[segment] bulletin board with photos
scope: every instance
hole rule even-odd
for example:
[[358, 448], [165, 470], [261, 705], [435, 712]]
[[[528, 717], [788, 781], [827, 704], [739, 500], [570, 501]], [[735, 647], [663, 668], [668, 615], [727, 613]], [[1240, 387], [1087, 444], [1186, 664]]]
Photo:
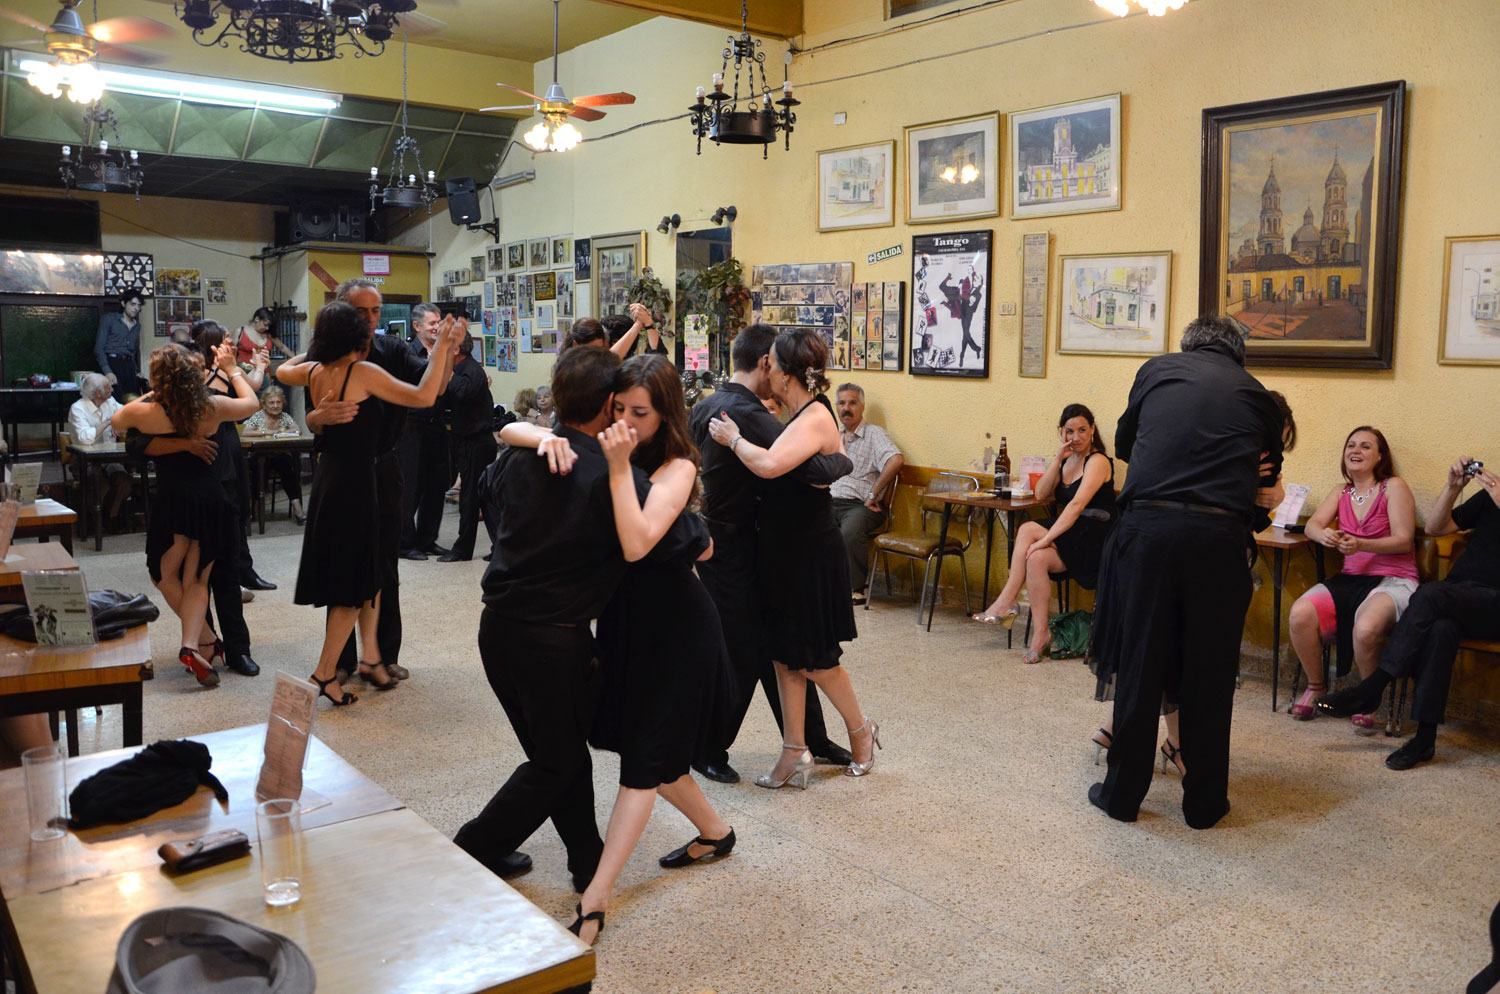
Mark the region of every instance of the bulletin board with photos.
[[[872, 312], [877, 316], [875, 337], [870, 337], [868, 284], [853, 282], [853, 262], [758, 265], [751, 272], [752, 320], [781, 329], [797, 327], [817, 328], [829, 349], [829, 369], [901, 369], [900, 320], [898, 315], [890, 367], [885, 364], [888, 351], [884, 297], [886, 284], [878, 284], [881, 302]], [[864, 314], [859, 336], [852, 334], [851, 315]], [[852, 304], [857, 291], [863, 311]], [[895, 284], [897, 301], [900, 297], [900, 284]]]
[[904, 298], [904, 281], [854, 283], [850, 300], [849, 342], [836, 338], [832, 368], [901, 372], [904, 364], [903, 334]]

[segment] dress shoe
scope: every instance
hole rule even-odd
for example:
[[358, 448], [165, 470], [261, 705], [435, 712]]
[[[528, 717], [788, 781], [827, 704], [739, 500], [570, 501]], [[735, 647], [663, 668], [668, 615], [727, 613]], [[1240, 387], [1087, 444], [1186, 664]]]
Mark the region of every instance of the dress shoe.
[[1205, 817], [1190, 815], [1185, 808], [1184, 813], [1186, 824], [1191, 828], [1197, 830], [1204, 830], [1213, 827], [1229, 813], [1231, 805], [1227, 797], [1218, 813]]
[[492, 557], [492, 552], [488, 552], [482, 557], [483, 561], [490, 562]]
[[400, 552], [400, 558], [415, 561], [425, 561], [430, 557], [424, 552], [417, 549], [407, 549]]
[[252, 570], [241, 582], [241, 587], [247, 589], [258, 591], [263, 590], [273, 590], [277, 589], [277, 585], [265, 580]]
[[740, 782], [740, 775], [727, 763], [693, 763], [691, 768], [711, 780], [721, 783], [732, 784]]
[[242, 588], [241, 589], [241, 598], [242, 604], [253, 602], [255, 595], [253, 591]]
[[395, 663], [386, 663], [385, 666], [389, 675], [396, 680], [401, 681], [405, 680], [409, 678], [409, 672], [405, 667]]
[[1103, 791], [1104, 783], [1094, 783], [1088, 790], [1088, 799], [1090, 803], [1104, 811], [1113, 819], [1128, 822], [1136, 822], [1136, 816], [1126, 817], [1119, 816], [1109, 811], [1103, 798]]
[[509, 878], [523, 874], [531, 870], [533, 866], [532, 858], [523, 852], [515, 851], [489, 865], [490, 869], [502, 878]]
[[1390, 769], [1400, 771], [1408, 770], [1420, 763], [1432, 760], [1435, 755], [1435, 747], [1433, 742], [1427, 742], [1419, 743], [1418, 738], [1414, 737], [1405, 744], [1390, 754], [1385, 761], [1385, 765]]
[[452, 551], [438, 557], [438, 561], [446, 563], [457, 562], [466, 562], [472, 559], [472, 555], [463, 555], [453, 551]]
[[251, 677], [260, 674], [260, 667], [249, 655], [236, 653], [227, 655], [225, 664], [227, 669], [244, 676]]
[[829, 741], [821, 746], [812, 750], [815, 759], [823, 764], [838, 766], [847, 766], [854, 761], [850, 751]]
[[1379, 695], [1371, 702], [1367, 694], [1361, 692], [1362, 684], [1335, 691], [1317, 699], [1314, 704], [1318, 712], [1337, 717], [1349, 717], [1355, 714], [1367, 714], [1376, 711], [1380, 704]]
[[420, 550], [433, 555], [440, 556], [448, 554], [451, 550], [441, 546], [435, 542], [428, 545]]

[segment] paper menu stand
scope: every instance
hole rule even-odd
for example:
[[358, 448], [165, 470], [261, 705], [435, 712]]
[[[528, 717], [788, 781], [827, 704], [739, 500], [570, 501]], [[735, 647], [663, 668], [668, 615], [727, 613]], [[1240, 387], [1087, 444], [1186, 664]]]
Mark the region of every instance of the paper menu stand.
[[1297, 523], [1310, 491], [1308, 485], [1294, 484], [1286, 484], [1285, 489], [1285, 496], [1283, 501], [1277, 508], [1274, 514], [1272, 524], [1279, 527], [1284, 527]]
[[28, 462], [18, 462], [11, 467], [10, 482], [19, 488], [19, 493], [15, 498], [24, 506], [34, 505], [37, 499], [42, 469], [42, 464], [38, 460]]
[[44, 648], [89, 646], [96, 645], [96, 637], [85, 579], [81, 571], [73, 570], [22, 571], [21, 576], [29, 613], [34, 626], [37, 645]]
[[20, 512], [20, 505], [16, 500], [6, 499], [0, 502], [0, 560], [5, 560], [8, 556], [11, 543]]
[[277, 673], [267, 726], [263, 763], [257, 782], [255, 794], [261, 800], [284, 798], [300, 799], [303, 812], [329, 804], [328, 798], [314, 792], [304, 790], [303, 778], [316, 710], [316, 690], [308, 681], [283, 673]]

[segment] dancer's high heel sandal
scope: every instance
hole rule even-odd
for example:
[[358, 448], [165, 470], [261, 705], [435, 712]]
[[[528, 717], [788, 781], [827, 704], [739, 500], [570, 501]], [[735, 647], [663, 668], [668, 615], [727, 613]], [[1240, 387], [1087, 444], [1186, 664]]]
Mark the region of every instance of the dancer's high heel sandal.
[[1096, 746], [1094, 760], [1094, 765], [1100, 765], [1102, 756], [1112, 747], [1112, 735], [1110, 731], [1101, 727], [1090, 740]]
[[804, 745], [783, 744], [783, 750], [795, 750], [801, 752], [796, 764], [792, 771], [780, 779], [775, 778], [774, 771], [756, 778], [755, 784], [770, 789], [780, 789], [796, 778], [800, 778], [798, 785], [803, 790], [807, 789], [809, 776], [814, 767], [814, 758]]
[[868, 775], [875, 761], [874, 752], [877, 747], [883, 749], [878, 736], [879, 730], [879, 725], [867, 716], [861, 726], [851, 732], [851, 753], [853, 742], [853, 736], [859, 734], [868, 728], [872, 739], [871, 748], [871, 757], [866, 763], [851, 761], [844, 771], [844, 776], [857, 777]]
[[1174, 769], [1180, 774], [1185, 775], [1185, 765], [1180, 758], [1182, 751], [1167, 738], [1159, 749], [1162, 757], [1161, 764], [1161, 771], [1166, 774]]
[[580, 903], [575, 905], [575, 919], [567, 927], [568, 931], [581, 938], [581, 930], [584, 924], [589, 921], [597, 921], [599, 927], [595, 934], [594, 941], [596, 943], [603, 930], [605, 921], [605, 911], [598, 911], [583, 913]]
[[[717, 841], [700, 837], [659, 859], [659, 865], [665, 868], [681, 868], [699, 862], [717, 859], [730, 854], [736, 842], [735, 834], [732, 828], [727, 835]], [[706, 846], [711, 847], [711, 851], [698, 856], [691, 855], [690, 851], [693, 845]]]
[[338, 681], [338, 676], [325, 680], [319, 680], [315, 674], [308, 679], [319, 687], [319, 696], [325, 697], [331, 701], [335, 707], [341, 707], [354, 703], [358, 700], [357, 696], [346, 691], [342, 693], [342, 698], [335, 698], [328, 690], [328, 686]]
[[971, 615], [972, 620], [985, 624], [998, 624], [1007, 629], [1011, 629], [1019, 613], [1018, 607], [1014, 605], [1010, 609], [997, 615], [982, 612]]
[[211, 644], [211, 652], [205, 657], [209, 665], [224, 664], [225, 658], [225, 652], [223, 644], [219, 638], [215, 637], [211, 643], [200, 643], [199, 647], [200, 651], [200, 656], [203, 645]]
[[182, 646], [179, 651], [179, 660], [194, 677], [201, 686], [209, 688], [218, 686], [220, 679], [218, 674], [207, 661], [202, 658], [192, 647]]
[[1314, 719], [1317, 715], [1316, 700], [1326, 694], [1327, 689], [1324, 683], [1309, 683], [1297, 702], [1290, 707], [1290, 715], [1296, 720], [1304, 721]]
[[[399, 681], [392, 676], [383, 662], [370, 663], [362, 661], [358, 665], [358, 676], [367, 684], [372, 686], [378, 691], [388, 691], [395, 688]], [[384, 681], [377, 680], [375, 676], [377, 666], [385, 677]]]

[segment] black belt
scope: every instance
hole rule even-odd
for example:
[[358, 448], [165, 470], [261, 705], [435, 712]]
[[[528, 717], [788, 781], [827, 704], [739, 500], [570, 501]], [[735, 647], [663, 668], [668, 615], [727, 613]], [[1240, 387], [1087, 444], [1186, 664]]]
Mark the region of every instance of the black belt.
[[716, 532], [726, 537], [735, 537], [753, 534], [755, 530], [754, 524], [736, 524], [705, 517], [705, 521], [709, 526], [711, 532]]
[[108, 358], [128, 358], [134, 361], [135, 357], [134, 354], [124, 353], [106, 353]]
[[1143, 508], [1169, 510], [1192, 513], [1215, 515], [1234, 519], [1238, 521], [1244, 520], [1240, 513], [1214, 506], [1174, 501], [1147, 499], [1139, 499], [1131, 502], [1128, 508]]

